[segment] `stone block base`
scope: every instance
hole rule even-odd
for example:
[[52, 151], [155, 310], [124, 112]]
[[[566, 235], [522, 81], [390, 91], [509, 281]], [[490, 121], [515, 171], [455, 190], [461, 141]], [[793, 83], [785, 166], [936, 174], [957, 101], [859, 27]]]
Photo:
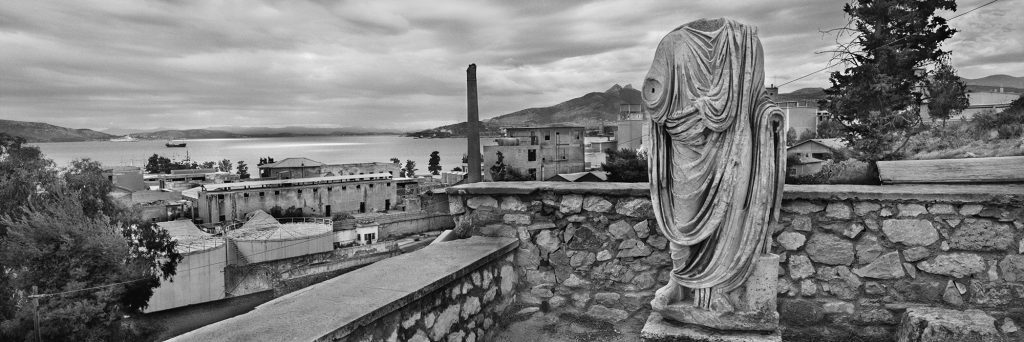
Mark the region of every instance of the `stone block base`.
[[641, 337], [644, 342], [765, 342], [782, 342], [779, 331], [769, 332], [723, 331], [705, 328], [698, 326], [666, 320], [658, 313], [651, 313], [641, 333]]

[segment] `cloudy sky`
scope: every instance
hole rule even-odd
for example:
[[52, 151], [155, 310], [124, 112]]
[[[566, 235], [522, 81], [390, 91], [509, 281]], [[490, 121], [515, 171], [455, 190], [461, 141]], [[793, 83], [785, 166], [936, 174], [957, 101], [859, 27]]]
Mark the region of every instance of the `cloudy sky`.
[[[93, 0], [62, 1], [0, 0], [0, 118], [44, 122], [76, 128], [197, 128], [221, 125], [267, 126], [312, 125], [383, 127], [418, 129], [454, 122], [465, 117], [465, 66], [478, 63], [481, 117], [486, 118], [529, 107], [547, 106], [593, 91], [603, 91], [613, 84], [640, 83], [661, 37], [677, 25], [702, 17], [729, 17], [758, 26], [766, 54], [766, 82], [780, 84], [825, 66], [830, 55], [814, 53], [828, 49], [836, 39], [819, 31], [844, 25], [843, 0], [707, 1], [647, 1], [625, 0], [593, 1], [447, 1], [207, 0], [185, 1]], [[1024, 75], [1024, 0], [1002, 0], [951, 22], [960, 32], [947, 45], [962, 76], [976, 78], [994, 74]], [[784, 86], [782, 92], [828, 85], [826, 72]], [[959, 1], [960, 13], [990, 0]]]

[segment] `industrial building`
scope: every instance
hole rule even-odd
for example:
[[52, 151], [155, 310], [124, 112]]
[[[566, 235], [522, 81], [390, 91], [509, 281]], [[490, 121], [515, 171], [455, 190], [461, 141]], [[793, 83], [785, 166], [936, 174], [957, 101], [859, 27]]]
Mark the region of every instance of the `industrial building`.
[[544, 127], [525, 127], [507, 128], [505, 137], [496, 139], [497, 145], [483, 146], [484, 173], [484, 179], [488, 181], [494, 181], [494, 175], [486, 171], [499, 162], [498, 152], [502, 155], [501, 161], [505, 166], [506, 170], [511, 170], [535, 180], [543, 180], [559, 174], [585, 171], [584, 138], [585, 127], [576, 126], [546, 126]]
[[234, 220], [242, 220], [245, 214], [258, 210], [266, 211], [275, 216], [306, 216], [325, 217], [345, 213], [359, 213], [389, 210], [396, 203], [397, 195], [397, 185], [391, 174], [383, 173], [360, 175], [348, 175], [291, 179], [268, 180], [204, 185], [198, 189], [193, 205], [196, 209], [196, 219], [204, 223], [216, 223]]
[[346, 163], [340, 164], [328, 164], [306, 158], [289, 158], [273, 163], [258, 165], [260, 178], [286, 179], [297, 178], [303, 178], [327, 176], [356, 175], [380, 173], [387, 173], [397, 177], [399, 173], [400, 166], [397, 164], [386, 162]]
[[217, 300], [225, 298], [224, 268], [227, 260], [227, 246], [225, 238], [213, 236], [199, 229], [188, 219], [156, 223], [159, 227], [167, 230], [172, 239], [176, 241], [175, 250], [183, 257], [177, 265], [176, 274], [168, 280], [161, 280], [160, 286], [155, 288], [146, 308], [146, 312], [152, 312]]

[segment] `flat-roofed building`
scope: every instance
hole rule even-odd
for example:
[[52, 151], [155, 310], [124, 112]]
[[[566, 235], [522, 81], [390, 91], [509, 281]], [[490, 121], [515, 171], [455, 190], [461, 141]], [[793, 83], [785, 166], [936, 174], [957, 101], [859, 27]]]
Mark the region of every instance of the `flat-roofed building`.
[[375, 173], [362, 175], [350, 175], [255, 181], [204, 185], [199, 189], [195, 203], [198, 219], [205, 223], [214, 223], [242, 219], [246, 213], [261, 210], [276, 215], [327, 217], [344, 213], [359, 213], [389, 210], [396, 201], [396, 180], [388, 173]]
[[484, 180], [493, 181], [494, 175], [486, 171], [497, 163], [499, 152], [506, 170], [511, 170], [535, 180], [543, 180], [559, 174], [585, 171], [584, 136], [585, 128], [580, 126], [547, 126], [543, 127], [523, 127], [507, 128], [505, 137], [496, 139], [497, 145], [483, 146], [484, 172]]
[[102, 171], [102, 175], [106, 177], [112, 184], [114, 186], [130, 192], [142, 190], [146, 188], [143, 179], [143, 173], [141, 168], [136, 166], [113, 166], [115, 167], [104, 168]]

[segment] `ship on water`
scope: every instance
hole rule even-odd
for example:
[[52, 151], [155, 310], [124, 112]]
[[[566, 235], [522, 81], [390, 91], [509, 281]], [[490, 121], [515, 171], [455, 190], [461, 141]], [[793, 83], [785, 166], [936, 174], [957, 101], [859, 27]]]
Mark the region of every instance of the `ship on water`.
[[125, 135], [125, 136], [117, 138], [110, 139], [109, 141], [116, 142], [136, 142], [139, 140], [129, 135]]
[[183, 141], [167, 140], [167, 142], [163, 145], [170, 147], [183, 147], [185, 146], [185, 142]]
[[178, 141], [170, 140], [165, 143], [165, 146], [171, 148], [186, 147], [186, 143], [181, 141]]

